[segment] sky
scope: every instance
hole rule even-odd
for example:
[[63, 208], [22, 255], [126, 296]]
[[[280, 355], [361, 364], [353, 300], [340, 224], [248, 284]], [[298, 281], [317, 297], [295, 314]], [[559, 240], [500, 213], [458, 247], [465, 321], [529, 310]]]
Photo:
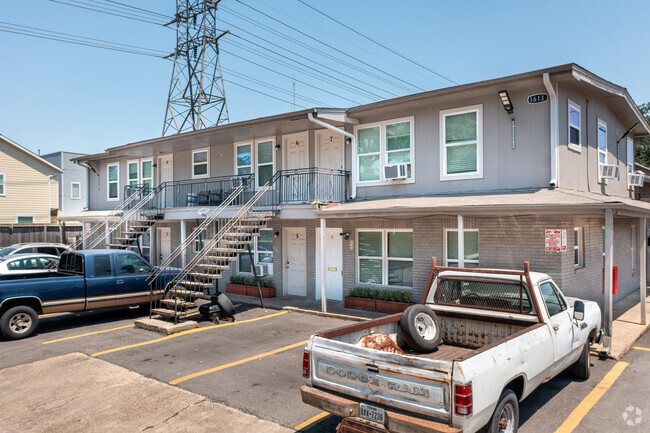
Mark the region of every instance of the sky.
[[[574, 62], [608, 80], [627, 88], [637, 104], [650, 102], [650, 57], [646, 51], [650, 37], [650, 3], [646, 0], [592, 1], [415, 0], [397, 1], [377, 0], [301, 0], [362, 34], [354, 33], [297, 0], [221, 0], [218, 14], [219, 28], [232, 31], [220, 40], [221, 57], [230, 122], [234, 122], [318, 106], [350, 107], [383, 99], [504, 76]], [[175, 0], [0, 0], [0, 133], [34, 152], [45, 154], [61, 150], [96, 154], [108, 148], [161, 136], [173, 63], [158, 57], [112, 51], [15, 34], [9, 32], [41, 31], [58, 32], [140, 47], [138, 51], [159, 55], [173, 52], [176, 44], [176, 32], [159, 24], [175, 13]], [[119, 7], [119, 2], [161, 14], [142, 13], [150, 23], [88, 10], [95, 8], [137, 12]]]

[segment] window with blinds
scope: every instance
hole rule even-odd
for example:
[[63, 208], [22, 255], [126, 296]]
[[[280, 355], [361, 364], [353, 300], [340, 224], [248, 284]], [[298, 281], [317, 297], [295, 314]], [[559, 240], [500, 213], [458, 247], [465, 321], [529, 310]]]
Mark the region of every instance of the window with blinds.
[[441, 111], [441, 180], [482, 178], [482, 106], [475, 106]]

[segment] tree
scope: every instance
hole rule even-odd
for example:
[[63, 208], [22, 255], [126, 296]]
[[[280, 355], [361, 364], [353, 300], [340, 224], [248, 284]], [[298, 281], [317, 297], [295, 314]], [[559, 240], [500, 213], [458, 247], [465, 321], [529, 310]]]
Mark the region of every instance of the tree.
[[[640, 164], [646, 167], [650, 167], [650, 138], [645, 137], [643, 138], [636, 138], [634, 143], [635, 149], [635, 161]], [[638, 106], [638, 107], [644, 116], [647, 122], [650, 123], [650, 103], [646, 103]]]

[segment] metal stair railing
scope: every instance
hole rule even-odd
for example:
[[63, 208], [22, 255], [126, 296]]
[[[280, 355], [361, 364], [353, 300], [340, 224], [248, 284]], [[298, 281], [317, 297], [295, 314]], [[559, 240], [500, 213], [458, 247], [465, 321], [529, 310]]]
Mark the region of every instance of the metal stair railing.
[[141, 210], [144, 206], [148, 204], [157, 197], [158, 193], [164, 189], [165, 183], [162, 183], [148, 194], [141, 200], [130, 208], [125, 213], [123, 210], [122, 216], [119, 220], [113, 223], [109, 228], [104, 231], [103, 235], [95, 239], [87, 249], [94, 249], [98, 245], [125, 222], [132, 219], [133, 216]]
[[253, 175], [241, 179], [241, 183], [218, 207], [208, 214], [201, 224], [195, 228], [193, 232], [175, 249], [165, 261], [158, 266], [155, 272], [148, 277], [148, 283], [152, 286], [155, 281], [181, 254], [188, 249], [191, 244], [216, 220], [223, 211], [234, 203], [244, 192], [244, 191], [254, 184]]
[[[77, 250], [82, 246], [85, 241], [92, 238], [95, 234], [101, 230], [105, 229], [106, 225], [111, 221], [115, 219], [118, 215], [123, 214], [124, 210], [130, 207], [135, 201], [139, 199], [140, 195], [135, 193], [126, 198], [121, 204], [110, 212], [108, 216], [105, 217], [94, 226], [87, 234], [83, 234], [79, 239], [77, 239], [74, 245], [74, 249]], [[101, 236], [100, 239], [104, 238], [104, 236]]]
[[[231, 217], [205, 245], [201, 251], [193, 257], [183, 270], [172, 279], [168, 281], [164, 281], [164, 286], [158, 287], [154, 290], [153, 283], [153, 278], [150, 282], [151, 305], [153, 310], [153, 293], [158, 295], [174, 288], [178, 283], [182, 283], [217, 245], [223, 238], [227, 234], [241, 221], [241, 219], [255, 207], [257, 211], [273, 211], [277, 210], [279, 202], [278, 198], [279, 192], [274, 187], [276, 182], [280, 177], [280, 172], [277, 172], [264, 186], [260, 188], [246, 204], [241, 207], [233, 217]], [[178, 318], [175, 313], [175, 321]]]

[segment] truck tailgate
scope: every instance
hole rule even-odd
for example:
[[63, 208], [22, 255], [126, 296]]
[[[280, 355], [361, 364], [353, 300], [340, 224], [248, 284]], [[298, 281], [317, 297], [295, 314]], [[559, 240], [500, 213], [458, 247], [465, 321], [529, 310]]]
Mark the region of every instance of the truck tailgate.
[[452, 362], [391, 353], [360, 347], [347, 343], [312, 335], [309, 345], [311, 352], [312, 385], [362, 399], [445, 421], [451, 421], [450, 406], [450, 386], [452, 378]]

